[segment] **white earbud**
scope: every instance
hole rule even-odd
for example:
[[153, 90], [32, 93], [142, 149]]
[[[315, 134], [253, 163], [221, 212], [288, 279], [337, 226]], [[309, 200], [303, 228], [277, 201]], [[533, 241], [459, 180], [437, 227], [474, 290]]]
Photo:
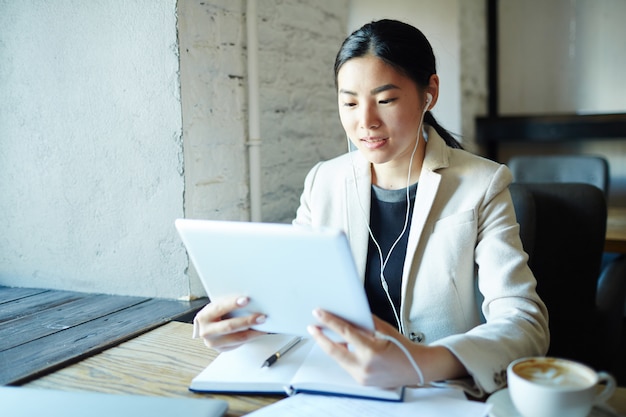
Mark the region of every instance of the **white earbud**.
[[[378, 251], [381, 268], [380, 275], [381, 285], [386, 294], [397, 323], [398, 328], [401, 333], [405, 335], [405, 331], [388, 289], [388, 285], [385, 278], [384, 273], [385, 268], [393, 251], [408, 228], [411, 203], [409, 194], [410, 178], [412, 170], [413, 158], [418, 147], [420, 137], [418, 134], [411, 157], [407, 176], [406, 191], [406, 196], [407, 208], [405, 218], [404, 226], [402, 231], [391, 246], [386, 257], [384, 257], [380, 246], [374, 236], [369, 224], [369, 220], [363, 207], [360, 203], [360, 195], [358, 199], [362, 214], [370, 236]], [[424, 107], [422, 117], [420, 121], [419, 130], [423, 130], [423, 119], [425, 114], [429, 109], [429, 105], [433, 99], [432, 94], [426, 92], [426, 106]], [[346, 136], [348, 147], [348, 153], [350, 154], [354, 184], [357, 184], [356, 172], [350, 146], [351, 140]], [[412, 363], [420, 377], [420, 386], [423, 382], [423, 377], [416, 363]], [[356, 193], [359, 194], [359, 190], [356, 186]]]

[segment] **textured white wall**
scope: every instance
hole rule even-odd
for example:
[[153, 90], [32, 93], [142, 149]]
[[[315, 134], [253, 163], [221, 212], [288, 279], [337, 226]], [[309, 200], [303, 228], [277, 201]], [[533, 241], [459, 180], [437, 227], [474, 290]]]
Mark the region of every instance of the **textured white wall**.
[[183, 215], [182, 127], [179, 93], [175, 0], [97, 1], [7, 1], [0, 1], [0, 159], [0, 284], [175, 298], [188, 295], [188, 278], [181, 272], [186, 256], [173, 227], [173, 220]]
[[245, 1], [233, 1], [224, 0], [203, 2], [180, 1], [178, 5], [181, 76], [181, 91], [186, 183], [185, 200], [185, 216], [191, 218], [246, 220], [249, 212], [246, 155], [246, 94]]
[[485, 0], [464, 0], [459, 2], [460, 48], [460, 93], [463, 146], [471, 152], [480, 153], [476, 141], [476, 117], [487, 115], [487, 98], [488, 94], [487, 79], [487, 9]]
[[345, 134], [339, 121], [333, 69], [336, 54], [345, 37], [348, 12], [348, 0], [276, 0], [278, 1], [259, 1], [259, 43], [260, 91], [262, 149], [262, 215], [264, 221], [287, 222], [292, 220], [298, 206], [305, 175], [316, 162], [333, 157], [346, 151], [347, 145]]
[[[289, 222], [294, 217], [306, 172], [319, 160], [332, 157], [344, 151], [346, 147], [337, 112], [333, 73], [334, 57], [345, 35], [348, 1], [325, 0], [315, 1], [258, 1], [259, 82], [260, 86], [262, 220], [268, 222]], [[185, 211], [187, 217], [236, 220], [249, 220], [249, 199], [247, 153], [247, 90], [245, 2], [221, 1], [201, 2], [179, 2], [179, 17], [181, 52], [181, 77], [184, 125], [186, 186]]]

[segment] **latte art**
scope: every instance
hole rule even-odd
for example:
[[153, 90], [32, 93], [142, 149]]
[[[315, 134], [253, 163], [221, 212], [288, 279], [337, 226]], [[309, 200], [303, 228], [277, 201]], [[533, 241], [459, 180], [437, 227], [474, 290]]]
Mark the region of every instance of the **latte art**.
[[580, 417], [588, 417], [594, 403], [600, 403], [606, 401], [615, 391], [616, 383], [615, 378], [603, 370], [598, 372], [585, 364], [564, 358], [546, 357], [533, 357], [521, 358], [510, 363], [507, 367], [507, 379], [509, 392], [513, 405], [522, 417], [553, 417], [557, 416]]
[[514, 367], [514, 372], [521, 377], [530, 381], [540, 384], [550, 386], [566, 388], [585, 388], [595, 383], [592, 375], [587, 375], [583, 370], [567, 366], [560, 363], [545, 361], [537, 362], [529, 361], [531, 362], [520, 363]]

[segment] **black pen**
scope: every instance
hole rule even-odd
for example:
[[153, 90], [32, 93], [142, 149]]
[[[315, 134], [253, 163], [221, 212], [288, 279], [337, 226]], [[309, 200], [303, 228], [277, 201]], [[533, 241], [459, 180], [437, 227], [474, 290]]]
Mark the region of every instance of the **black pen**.
[[262, 367], [268, 367], [275, 363], [275, 362], [287, 352], [294, 347], [297, 343], [301, 341], [302, 337], [295, 337], [291, 340], [284, 346], [275, 353], [266, 359], [262, 365]]

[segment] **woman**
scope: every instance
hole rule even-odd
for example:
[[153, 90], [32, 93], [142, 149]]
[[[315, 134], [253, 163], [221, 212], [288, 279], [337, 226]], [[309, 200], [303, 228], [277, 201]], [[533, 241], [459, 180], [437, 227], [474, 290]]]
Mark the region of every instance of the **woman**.
[[[294, 223], [339, 228], [346, 232], [374, 314], [376, 333], [365, 331], [325, 311], [314, 311], [321, 324], [341, 334], [350, 345], [330, 341], [315, 325], [308, 329], [317, 343], [360, 383], [385, 387], [444, 382], [459, 385], [478, 396], [504, 386], [506, 367], [512, 360], [524, 356], [546, 354], [549, 342], [546, 307], [535, 292], [536, 281], [528, 267], [508, 187], [513, 178], [507, 167], [463, 151], [457, 141], [436, 122], [430, 111], [438, 102], [439, 84], [432, 47], [417, 28], [393, 20], [381, 20], [364, 25], [345, 39], [334, 64], [340, 118], [348, 139], [358, 150], [318, 164], [309, 172]], [[225, 351], [261, 334], [249, 327], [266, 319], [262, 314], [223, 319], [229, 312], [248, 303], [245, 297], [214, 300], [195, 318], [199, 332], [208, 346]]]

